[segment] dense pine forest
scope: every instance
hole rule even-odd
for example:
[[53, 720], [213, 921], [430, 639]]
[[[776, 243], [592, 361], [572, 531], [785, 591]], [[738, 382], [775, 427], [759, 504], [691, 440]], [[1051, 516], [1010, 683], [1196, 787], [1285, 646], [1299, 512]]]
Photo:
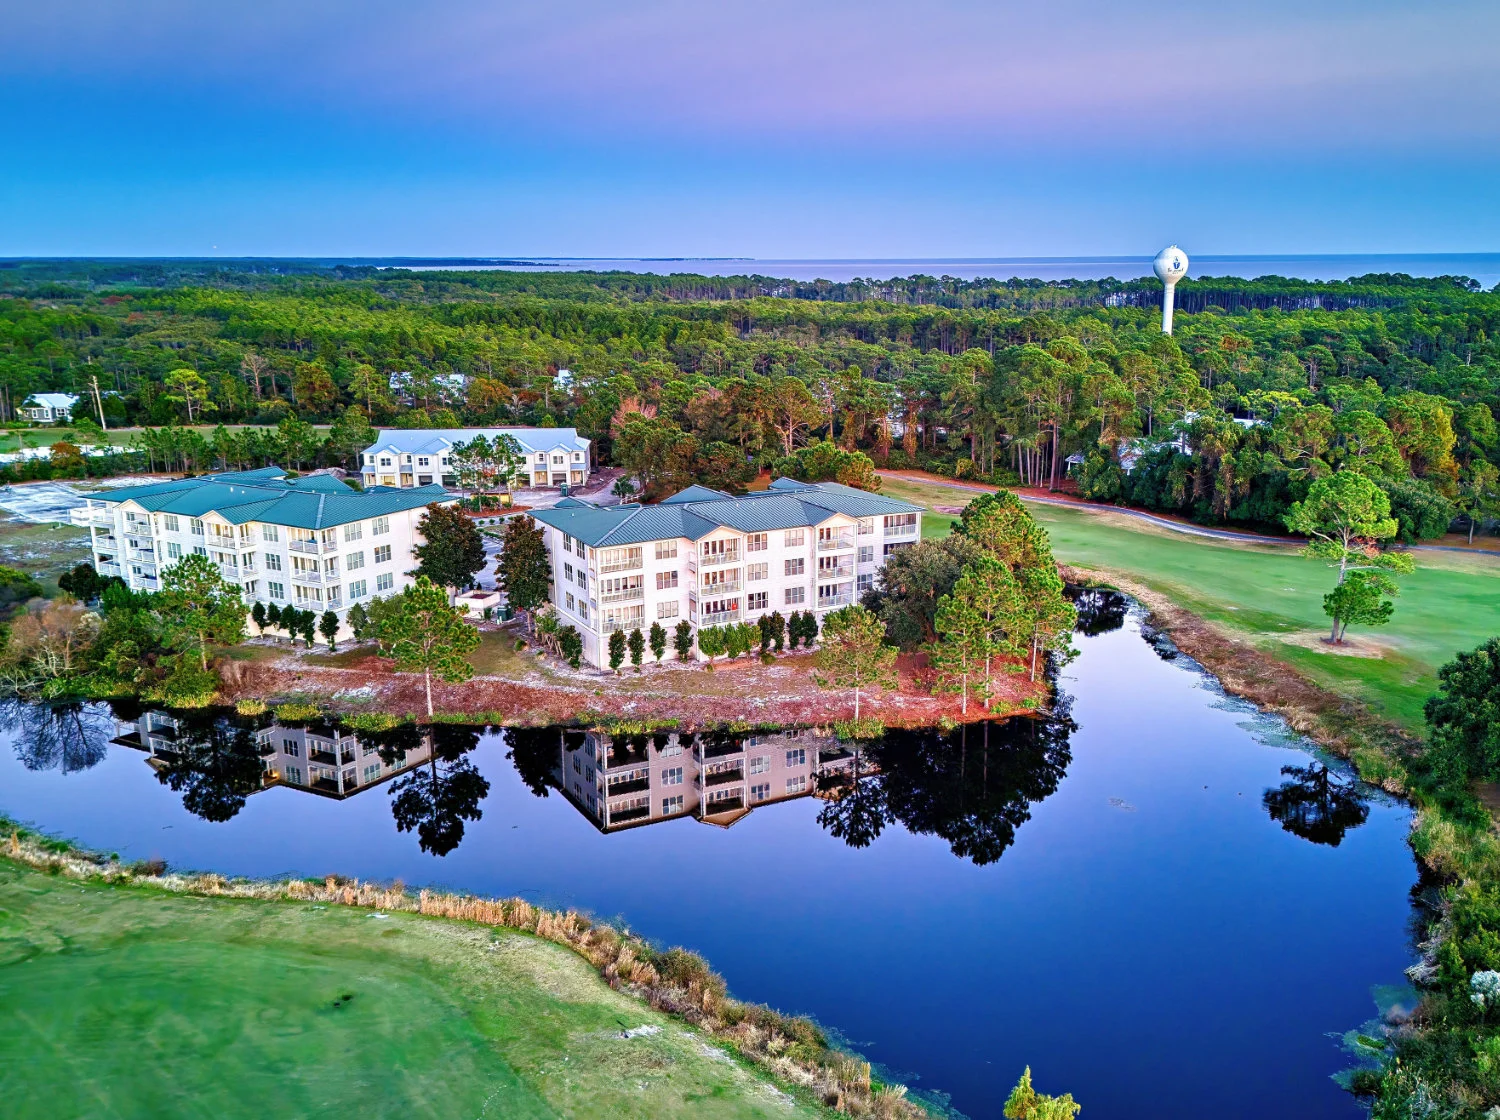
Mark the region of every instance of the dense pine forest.
[[[1274, 525], [1317, 477], [1349, 466], [1385, 488], [1407, 540], [1499, 519], [1500, 296], [1465, 278], [1370, 275], [1327, 284], [1273, 277], [1188, 279], [1179, 286], [1176, 335], [1160, 335], [1156, 281], [960, 280], [928, 277], [840, 282], [624, 273], [423, 272], [312, 261], [0, 261], [0, 404], [8, 417], [34, 391], [86, 392], [97, 377], [108, 426], [149, 426], [152, 464], [197, 469], [280, 456], [302, 464], [348, 462], [374, 425], [572, 424], [597, 442], [600, 458], [633, 471], [650, 495], [694, 479], [734, 489], [763, 467], [878, 486], [870, 467], [919, 467], [955, 476], [1055, 487], [1212, 521]], [[278, 433], [234, 433], [243, 424], [277, 426]], [[205, 437], [188, 426], [226, 427]], [[326, 441], [309, 425], [334, 425]]]

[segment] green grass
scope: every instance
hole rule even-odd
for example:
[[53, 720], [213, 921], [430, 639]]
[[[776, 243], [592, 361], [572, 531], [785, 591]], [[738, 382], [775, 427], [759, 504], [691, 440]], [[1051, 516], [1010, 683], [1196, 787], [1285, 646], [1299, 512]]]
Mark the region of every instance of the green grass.
[[[60, 1117], [386, 1117], [740, 1117], [817, 1115], [815, 1108], [782, 1097], [734, 1060], [708, 1056], [702, 1038], [607, 987], [587, 963], [562, 947], [525, 935], [418, 916], [303, 904], [174, 896], [147, 888], [79, 883], [0, 862], [0, 1006], [6, 1009], [7, 1029], [0, 1033], [0, 1095], [7, 1118]], [[622, 1040], [623, 1027], [660, 1026], [655, 1035]]]
[[[1321, 598], [1334, 586], [1335, 574], [1324, 562], [1304, 559], [1291, 548], [1235, 544], [1181, 534], [1105, 512], [1033, 504], [1028, 507], [1051, 536], [1054, 552], [1062, 563], [1119, 573], [1136, 579], [1198, 615], [1242, 633], [1323, 686], [1357, 699], [1411, 731], [1422, 730], [1424, 701], [1436, 688], [1436, 671], [1457, 652], [1467, 650], [1500, 633], [1500, 557], [1416, 552], [1417, 572], [1399, 580], [1402, 588], [1391, 624], [1377, 629], [1351, 629], [1350, 638], [1375, 644], [1380, 656], [1362, 657], [1326, 652], [1315, 641], [1328, 628]], [[881, 492], [930, 505], [963, 505], [972, 495], [952, 488], [886, 479]], [[924, 516], [924, 537], [947, 534], [929, 531], [929, 525], [952, 520], [948, 514]]]
[[26, 522], [0, 513], [0, 564], [24, 571], [34, 576], [49, 594], [55, 594], [57, 577], [75, 566], [92, 558], [88, 530], [70, 525]]
[[[38, 448], [49, 447], [60, 441], [77, 442], [78, 432], [70, 427], [42, 427], [22, 430], [0, 431], [0, 453], [12, 453], [24, 448]], [[142, 429], [138, 427], [126, 428], [112, 428], [105, 433], [108, 442], [115, 447], [127, 447]], [[236, 432], [251, 429], [274, 430], [274, 426], [246, 424], [226, 425], [229, 431]], [[209, 438], [217, 425], [192, 425], [191, 429]], [[325, 434], [329, 429], [329, 425], [314, 425], [319, 434]]]

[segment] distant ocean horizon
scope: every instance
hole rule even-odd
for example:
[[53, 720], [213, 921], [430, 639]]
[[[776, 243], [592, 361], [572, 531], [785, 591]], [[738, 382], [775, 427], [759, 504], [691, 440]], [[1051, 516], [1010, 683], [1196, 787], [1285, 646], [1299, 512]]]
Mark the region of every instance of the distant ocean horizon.
[[[672, 257], [651, 258], [583, 258], [532, 256], [507, 258], [403, 258], [388, 264], [413, 270], [620, 271], [660, 274], [687, 273], [715, 276], [752, 274], [803, 281], [824, 280], [837, 282], [928, 275], [934, 277], [1061, 280], [1135, 279], [1151, 275], [1152, 256], [998, 257], [976, 258], [832, 258], [798, 259]], [[1190, 278], [1217, 276], [1249, 279], [1271, 275], [1310, 280], [1341, 280], [1372, 273], [1401, 273], [1421, 277], [1453, 275], [1475, 278], [1486, 290], [1500, 284], [1500, 253], [1242, 255], [1189, 254], [1191, 259]]]

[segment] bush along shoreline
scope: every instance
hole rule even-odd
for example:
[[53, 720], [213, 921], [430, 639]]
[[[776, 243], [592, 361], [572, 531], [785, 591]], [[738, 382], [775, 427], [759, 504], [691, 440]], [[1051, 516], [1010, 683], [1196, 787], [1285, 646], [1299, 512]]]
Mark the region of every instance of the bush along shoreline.
[[816, 1022], [731, 998], [724, 982], [699, 955], [680, 948], [660, 950], [637, 935], [594, 920], [578, 912], [549, 910], [519, 899], [495, 899], [423, 889], [415, 891], [333, 876], [321, 880], [264, 881], [171, 871], [158, 861], [125, 864], [116, 857], [85, 850], [0, 818], [0, 857], [35, 870], [76, 880], [138, 887], [194, 897], [252, 900], [268, 903], [311, 903], [415, 914], [521, 932], [564, 946], [588, 961], [610, 987], [633, 996], [652, 1008], [680, 1020], [727, 1047], [774, 1080], [806, 1094], [837, 1113], [875, 1120], [922, 1120], [930, 1115], [901, 1085], [883, 1083], [872, 1075], [870, 1063], [836, 1048]]
[[[1069, 581], [1125, 591], [1148, 611], [1147, 621], [1215, 677], [1226, 690], [1286, 719], [1291, 727], [1351, 764], [1361, 779], [1407, 801], [1415, 810], [1410, 842], [1423, 878], [1421, 958], [1406, 973], [1422, 998], [1410, 1016], [1387, 1020], [1379, 1046], [1362, 1045], [1359, 1052], [1376, 1064], [1352, 1070], [1344, 1080], [1351, 1092], [1370, 1101], [1372, 1120], [1470, 1120], [1500, 1118], [1500, 942], [1500, 842], [1490, 810], [1475, 792], [1478, 778], [1495, 779], [1478, 760], [1454, 755], [1500, 754], [1500, 639], [1460, 656], [1442, 671], [1442, 691], [1427, 704], [1430, 732], [1436, 714], [1449, 717], [1426, 744], [1353, 701], [1320, 687], [1269, 654], [1236, 639], [1141, 584], [1116, 573], [1065, 569]], [[1467, 710], [1468, 723], [1452, 718], [1453, 709]]]

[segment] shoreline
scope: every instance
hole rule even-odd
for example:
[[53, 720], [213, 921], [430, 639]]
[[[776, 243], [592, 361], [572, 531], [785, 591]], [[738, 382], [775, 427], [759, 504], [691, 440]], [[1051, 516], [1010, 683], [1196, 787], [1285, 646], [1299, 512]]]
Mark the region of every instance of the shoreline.
[[413, 892], [398, 882], [388, 886], [330, 875], [323, 881], [292, 879], [272, 881], [168, 870], [164, 865], [124, 864], [115, 856], [85, 850], [0, 816], [0, 859], [36, 872], [106, 887], [127, 887], [181, 897], [233, 900], [261, 905], [339, 906], [378, 912], [392, 912], [507, 931], [557, 944], [587, 961], [605, 985], [678, 1022], [690, 1026], [727, 1050], [726, 1059], [738, 1060], [760, 1078], [828, 1112], [882, 1117], [891, 1120], [922, 1120], [931, 1113], [907, 1095], [906, 1086], [878, 1082], [863, 1058], [838, 1049], [813, 1021], [731, 998], [723, 979], [697, 954], [676, 947], [663, 952], [636, 934], [594, 920], [577, 911], [554, 911], [517, 898], [497, 899], [424, 889]]

